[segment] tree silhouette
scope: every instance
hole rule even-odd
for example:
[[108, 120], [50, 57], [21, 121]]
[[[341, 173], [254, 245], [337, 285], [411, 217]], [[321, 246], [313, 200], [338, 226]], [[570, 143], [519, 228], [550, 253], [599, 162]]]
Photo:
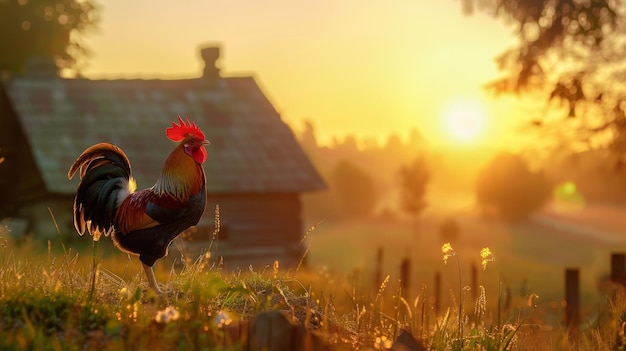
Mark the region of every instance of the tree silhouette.
[[303, 121], [304, 125], [304, 130], [300, 133], [299, 137], [299, 141], [301, 146], [308, 150], [315, 150], [318, 146], [317, 138], [314, 125], [310, 120]]
[[499, 69], [505, 74], [500, 78], [487, 84], [488, 88], [497, 93], [523, 93], [530, 92], [543, 94], [547, 102], [543, 114], [533, 121], [534, 126], [546, 126], [549, 120], [547, 112], [562, 109], [562, 117], [579, 119], [577, 141], [581, 141], [588, 147], [598, 147], [598, 132], [612, 136], [610, 147], [619, 153], [626, 151], [626, 119], [624, 115], [626, 96], [626, 85], [622, 83], [626, 72], [626, 67], [623, 63], [623, 54], [626, 50], [626, 43], [623, 39], [626, 29], [623, 2], [608, 0], [498, 0], [494, 1], [474, 0], [463, 0], [463, 11], [469, 14], [477, 10], [491, 14], [495, 17], [504, 20], [514, 31], [518, 44], [504, 51], [496, 60]]
[[420, 157], [416, 157], [411, 163], [400, 166], [399, 173], [401, 192], [401, 208], [413, 217], [412, 218], [416, 221], [420, 214], [427, 206], [425, 199], [428, 183], [430, 179], [430, 174], [426, 165], [424, 158]]
[[[500, 92], [507, 91], [517, 92], [524, 89], [541, 87], [545, 84], [554, 84], [551, 95], [573, 101], [581, 99], [584, 95], [580, 90], [581, 78], [580, 74], [592, 69], [598, 62], [593, 63], [613, 41], [606, 42], [615, 31], [622, 29], [617, 10], [618, 2], [607, 0], [591, 0], [587, 1], [565, 0], [499, 0], [492, 2], [477, 0], [463, 0], [464, 12], [470, 14], [477, 8], [505, 20], [516, 29], [515, 33], [519, 41], [519, 45], [505, 51], [496, 59], [501, 70], [507, 71], [508, 75], [491, 83], [491, 87]], [[571, 68], [562, 70], [553, 69], [555, 64], [572, 63]], [[575, 60], [577, 64], [562, 60]]]
[[330, 183], [330, 188], [338, 197], [343, 214], [353, 217], [360, 217], [370, 215], [376, 202], [375, 189], [371, 177], [363, 170], [354, 164], [346, 160], [341, 160], [335, 166], [332, 171]]
[[89, 0], [82, 1], [76, 0], [8, 0], [0, 2], [0, 65], [0, 72], [23, 73], [30, 59], [54, 60], [57, 68], [71, 70], [78, 72], [81, 60], [87, 55], [87, 50], [82, 41], [82, 35], [97, 23], [96, 8], [93, 2]]
[[550, 195], [550, 186], [541, 172], [532, 172], [523, 158], [518, 155], [507, 153], [500, 153], [478, 174], [476, 192], [478, 203], [485, 209], [493, 209], [503, 218], [509, 220], [516, 220], [523, 219], [542, 206]]

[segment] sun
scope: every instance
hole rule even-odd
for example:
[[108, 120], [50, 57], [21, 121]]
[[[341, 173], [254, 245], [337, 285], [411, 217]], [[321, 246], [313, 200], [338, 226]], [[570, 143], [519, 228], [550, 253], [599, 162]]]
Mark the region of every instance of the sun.
[[484, 135], [486, 124], [486, 114], [485, 109], [478, 101], [468, 100], [460, 100], [450, 103], [444, 110], [442, 116], [443, 126], [444, 130], [448, 137], [455, 141], [464, 143], [475, 142], [479, 140]]

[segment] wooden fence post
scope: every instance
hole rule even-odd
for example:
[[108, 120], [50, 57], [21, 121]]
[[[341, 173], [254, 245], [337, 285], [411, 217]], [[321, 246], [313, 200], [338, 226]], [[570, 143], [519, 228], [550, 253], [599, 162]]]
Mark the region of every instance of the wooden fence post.
[[[626, 254], [622, 253], [611, 253], [610, 262], [611, 269], [610, 274], [610, 279], [612, 283], [621, 285], [622, 287], [626, 287]], [[626, 340], [621, 334], [621, 332], [626, 332], [626, 327], [622, 324], [619, 331], [616, 336], [614, 348], [611, 350], [617, 350], [621, 349], [624, 345]], [[610, 296], [611, 304], [615, 303], [618, 292], [614, 290]]]
[[[361, 270], [357, 268], [356, 267], [353, 271], [353, 281], [354, 291], [361, 294], [363, 293], [361, 289]], [[356, 296], [353, 297], [356, 298]]]
[[441, 275], [440, 271], [435, 273], [434, 282], [434, 306], [435, 314], [438, 316], [440, 312], [441, 306]]
[[506, 296], [504, 304], [504, 311], [508, 311], [511, 309], [512, 291], [511, 287], [508, 284], [506, 287]]
[[565, 316], [565, 322], [566, 326], [570, 332], [574, 336], [578, 334], [578, 327], [580, 319], [580, 313], [579, 309], [580, 303], [580, 292], [579, 288], [580, 278], [579, 270], [575, 268], [567, 268], [565, 272], [565, 297], [566, 301]]
[[619, 284], [626, 287], [626, 253], [611, 253], [611, 278], [612, 282]]
[[400, 277], [401, 291], [400, 296], [407, 298], [411, 295], [409, 294], [410, 286], [410, 258], [405, 258], [401, 260], [400, 271]]
[[471, 267], [471, 281], [470, 285], [471, 295], [473, 299], [475, 302], [478, 296], [478, 271], [477, 267], [476, 262], [472, 262]]
[[378, 291], [380, 289], [382, 282], [382, 276], [383, 254], [383, 248], [379, 247], [377, 252], [375, 270], [374, 285], [375, 283], [374, 290], [374, 291]]

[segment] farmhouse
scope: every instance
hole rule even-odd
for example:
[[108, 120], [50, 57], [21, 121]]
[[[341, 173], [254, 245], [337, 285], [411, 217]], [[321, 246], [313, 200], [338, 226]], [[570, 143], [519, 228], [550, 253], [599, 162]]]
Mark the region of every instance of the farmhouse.
[[202, 76], [194, 79], [164, 80], [117, 79], [113, 80], [65, 79], [58, 76], [54, 64], [34, 60], [26, 74], [0, 80], [0, 155], [6, 158], [0, 168], [0, 218], [11, 218], [11, 223], [22, 223], [25, 232], [38, 237], [54, 236], [56, 232], [50, 210], [64, 234], [74, 235], [71, 212], [73, 195], [79, 180], [67, 180], [67, 169], [83, 150], [94, 143], [106, 141], [118, 145], [128, 154], [139, 189], [153, 185], [168, 154], [175, 145], [165, 137], [165, 128], [180, 115], [196, 122], [204, 131], [211, 144], [207, 148], [209, 155], [204, 167], [207, 175], [208, 199], [204, 217], [186, 240], [202, 244], [190, 247], [204, 246], [214, 233], [215, 207], [219, 205], [218, 255], [223, 256], [226, 267], [244, 267], [250, 264], [266, 265], [278, 260], [282, 266], [291, 266], [300, 259], [302, 249], [299, 243], [303, 233], [300, 193], [323, 190], [326, 185], [297, 143], [293, 134], [251, 76], [223, 77], [216, 64], [220, 54], [220, 47], [208, 47], [200, 50], [205, 66]]

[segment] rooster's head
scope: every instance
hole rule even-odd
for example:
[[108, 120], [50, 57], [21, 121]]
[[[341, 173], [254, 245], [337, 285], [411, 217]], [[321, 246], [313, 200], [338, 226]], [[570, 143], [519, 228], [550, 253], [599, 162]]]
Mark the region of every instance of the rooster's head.
[[205, 163], [207, 156], [207, 152], [204, 146], [209, 144], [209, 141], [205, 139], [205, 136], [201, 129], [193, 122], [189, 122], [189, 120], [183, 121], [179, 115], [178, 120], [179, 123], [172, 122], [172, 126], [166, 129], [166, 136], [171, 140], [175, 142], [181, 142], [186, 153], [193, 158], [199, 164]]

